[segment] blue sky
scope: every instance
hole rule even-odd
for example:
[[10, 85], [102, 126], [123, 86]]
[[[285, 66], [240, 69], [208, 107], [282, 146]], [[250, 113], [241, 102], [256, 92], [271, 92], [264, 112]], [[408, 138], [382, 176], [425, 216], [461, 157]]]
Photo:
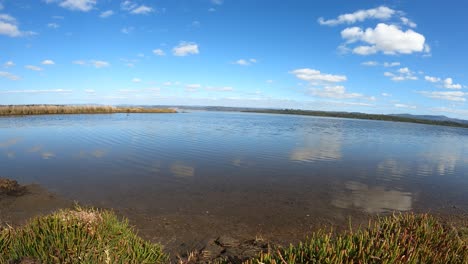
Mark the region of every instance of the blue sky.
[[435, 1], [412, 0], [386, 1], [364, 0], [360, 1], [238, 0], [131, 0], [0, 0], [0, 104], [88, 104], [210, 105], [289, 108], [376, 113], [442, 114], [453, 117], [468, 119], [467, 36], [468, 19], [464, 13], [467, 4], [457, 0]]

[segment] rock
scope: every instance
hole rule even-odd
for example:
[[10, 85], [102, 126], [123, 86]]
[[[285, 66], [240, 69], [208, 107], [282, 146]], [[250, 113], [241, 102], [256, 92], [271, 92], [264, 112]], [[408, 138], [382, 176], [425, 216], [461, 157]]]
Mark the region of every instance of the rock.
[[19, 185], [17, 181], [4, 178], [0, 178], [0, 195], [20, 196], [24, 194], [26, 192], [26, 188], [23, 186]]

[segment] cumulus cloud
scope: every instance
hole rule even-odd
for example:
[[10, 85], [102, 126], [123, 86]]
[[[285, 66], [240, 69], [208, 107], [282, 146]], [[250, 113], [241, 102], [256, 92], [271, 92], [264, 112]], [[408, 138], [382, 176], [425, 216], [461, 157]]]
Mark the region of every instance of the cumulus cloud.
[[403, 24], [412, 28], [416, 28], [417, 26], [418, 25], [409, 19], [405, 17], [402, 17], [400, 18]]
[[458, 84], [454, 84], [452, 78], [446, 78], [443, 82], [443, 83], [444, 88], [451, 89], [461, 89], [462, 87], [462, 85]]
[[304, 68], [302, 69], [297, 69], [292, 71], [291, 73], [293, 74], [299, 79], [310, 82], [331, 82], [333, 83], [346, 81], [347, 77], [343, 75], [324, 74], [317, 70], [308, 68]]
[[94, 8], [94, 5], [95, 7], [97, 1], [95, 0], [64, 0], [66, 1], [62, 1], [59, 5], [64, 8], [75, 11], [80, 11], [87, 12]]
[[368, 28], [364, 30], [358, 27], [346, 28], [341, 33], [342, 38], [345, 40], [347, 45], [358, 42], [365, 44], [353, 48], [352, 52], [359, 55], [368, 55], [380, 52], [388, 55], [403, 54], [410, 54], [416, 52], [425, 52], [425, 37], [421, 34], [409, 29], [405, 31], [394, 25], [388, 25], [384, 23], [380, 23], [374, 28]]
[[48, 60], [43, 60], [41, 63], [41, 64], [46, 65], [53, 65], [56, 63], [54, 61], [47, 59]]
[[18, 24], [16, 19], [13, 17], [7, 14], [0, 14], [0, 35], [5, 35], [11, 37], [18, 37], [35, 35], [37, 33], [30, 31], [22, 31], [18, 28]]
[[385, 20], [389, 19], [397, 12], [392, 9], [385, 6], [379, 6], [381, 7], [371, 9], [363, 10], [359, 10], [353, 13], [344, 14], [339, 16], [335, 19], [326, 20], [322, 17], [317, 20], [322, 25], [334, 26], [341, 24], [351, 24], [364, 21], [368, 19], [372, 19]]
[[432, 83], [439, 83], [441, 84], [443, 88], [450, 89], [461, 89], [464, 87], [460, 84], [456, 84], [454, 83], [452, 78], [447, 78], [443, 80], [441, 78], [437, 77], [429, 76], [425, 76], [425, 80]]
[[152, 53], [158, 56], [165, 56], [165, 52], [161, 49], [155, 49], [151, 52], [154, 52]]
[[14, 81], [16, 81], [20, 79], [20, 77], [11, 73], [2, 71], [0, 71], [0, 77], [8, 79]]
[[173, 55], [178, 56], [185, 56], [195, 54], [199, 54], [199, 48], [197, 44], [196, 43], [186, 42], [180, 42], [178, 46], [177, 46], [172, 49], [173, 53]]
[[232, 63], [235, 64], [243, 66], [248, 66], [252, 64], [257, 63], [257, 61], [258, 60], [250, 58], [252, 59], [240, 59]]
[[43, 69], [37, 66], [31, 65], [26, 65], [25, 68], [33, 71], [42, 71]]
[[415, 73], [408, 68], [406, 66], [405, 68], [401, 68], [396, 71], [395, 73], [391, 72], [386, 72], [385, 71], [384, 76], [389, 77], [392, 81], [396, 81], [396, 82], [400, 81], [411, 80], [418, 80], [418, 77], [413, 74]]
[[98, 15], [102, 18], [106, 18], [111, 16], [115, 13], [113, 12], [115, 11], [109, 10], [105, 11], [100, 13], [102, 14]]
[[453, 101], [461, 102], [465, 102], [466, 100], [465, 96], [468, 94], [460, 91], [450, 91], [446, 92], [432, 91], [433, 92], [427, 91], [420, 91], [419, 93], [427, 97], [435, 99], [439, 99]]

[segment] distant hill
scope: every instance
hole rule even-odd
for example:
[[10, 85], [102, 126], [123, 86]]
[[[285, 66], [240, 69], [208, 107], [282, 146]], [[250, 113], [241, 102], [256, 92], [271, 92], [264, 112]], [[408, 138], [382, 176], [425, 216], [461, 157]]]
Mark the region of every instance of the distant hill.
[[422, 115], [402, 114], [392, 114], [389, 116], [395, 116], [408, 118], [419, 119], [435, 121], [442, 121], [455, 122], [464, 124], [468, 124], [468, 120], [464, 120], [460, 119], [450, 118], [446, 116], [442, 115]]

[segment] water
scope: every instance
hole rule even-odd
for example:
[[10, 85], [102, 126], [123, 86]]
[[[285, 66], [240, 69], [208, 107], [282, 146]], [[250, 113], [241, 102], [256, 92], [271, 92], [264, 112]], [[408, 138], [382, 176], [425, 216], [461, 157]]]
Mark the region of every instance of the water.
[[[345, 219], [349, 212], [377, 214], [393, 211], [425, 211], [455, 208], [468, 209], [468, 129], [403, 123], [301, 116], [240, 113], [204, 112], [175, 114], [149, 114], [73, 115], [10, 117], [0, 119], [0, 176], [16, 179], [22, 183], [37, 183], [62, 196], [85, 203], [120, 209], [131, 209], [152, 216], [182, 215], [196, 222], [195, 216], [205, 219], [225, 219], [225, 223], [249, 226], [268, 226], [279, 229], [292, 223], [301, 224], [319, 219]], [[276, 216], [287, 216], [285, 220]]]

